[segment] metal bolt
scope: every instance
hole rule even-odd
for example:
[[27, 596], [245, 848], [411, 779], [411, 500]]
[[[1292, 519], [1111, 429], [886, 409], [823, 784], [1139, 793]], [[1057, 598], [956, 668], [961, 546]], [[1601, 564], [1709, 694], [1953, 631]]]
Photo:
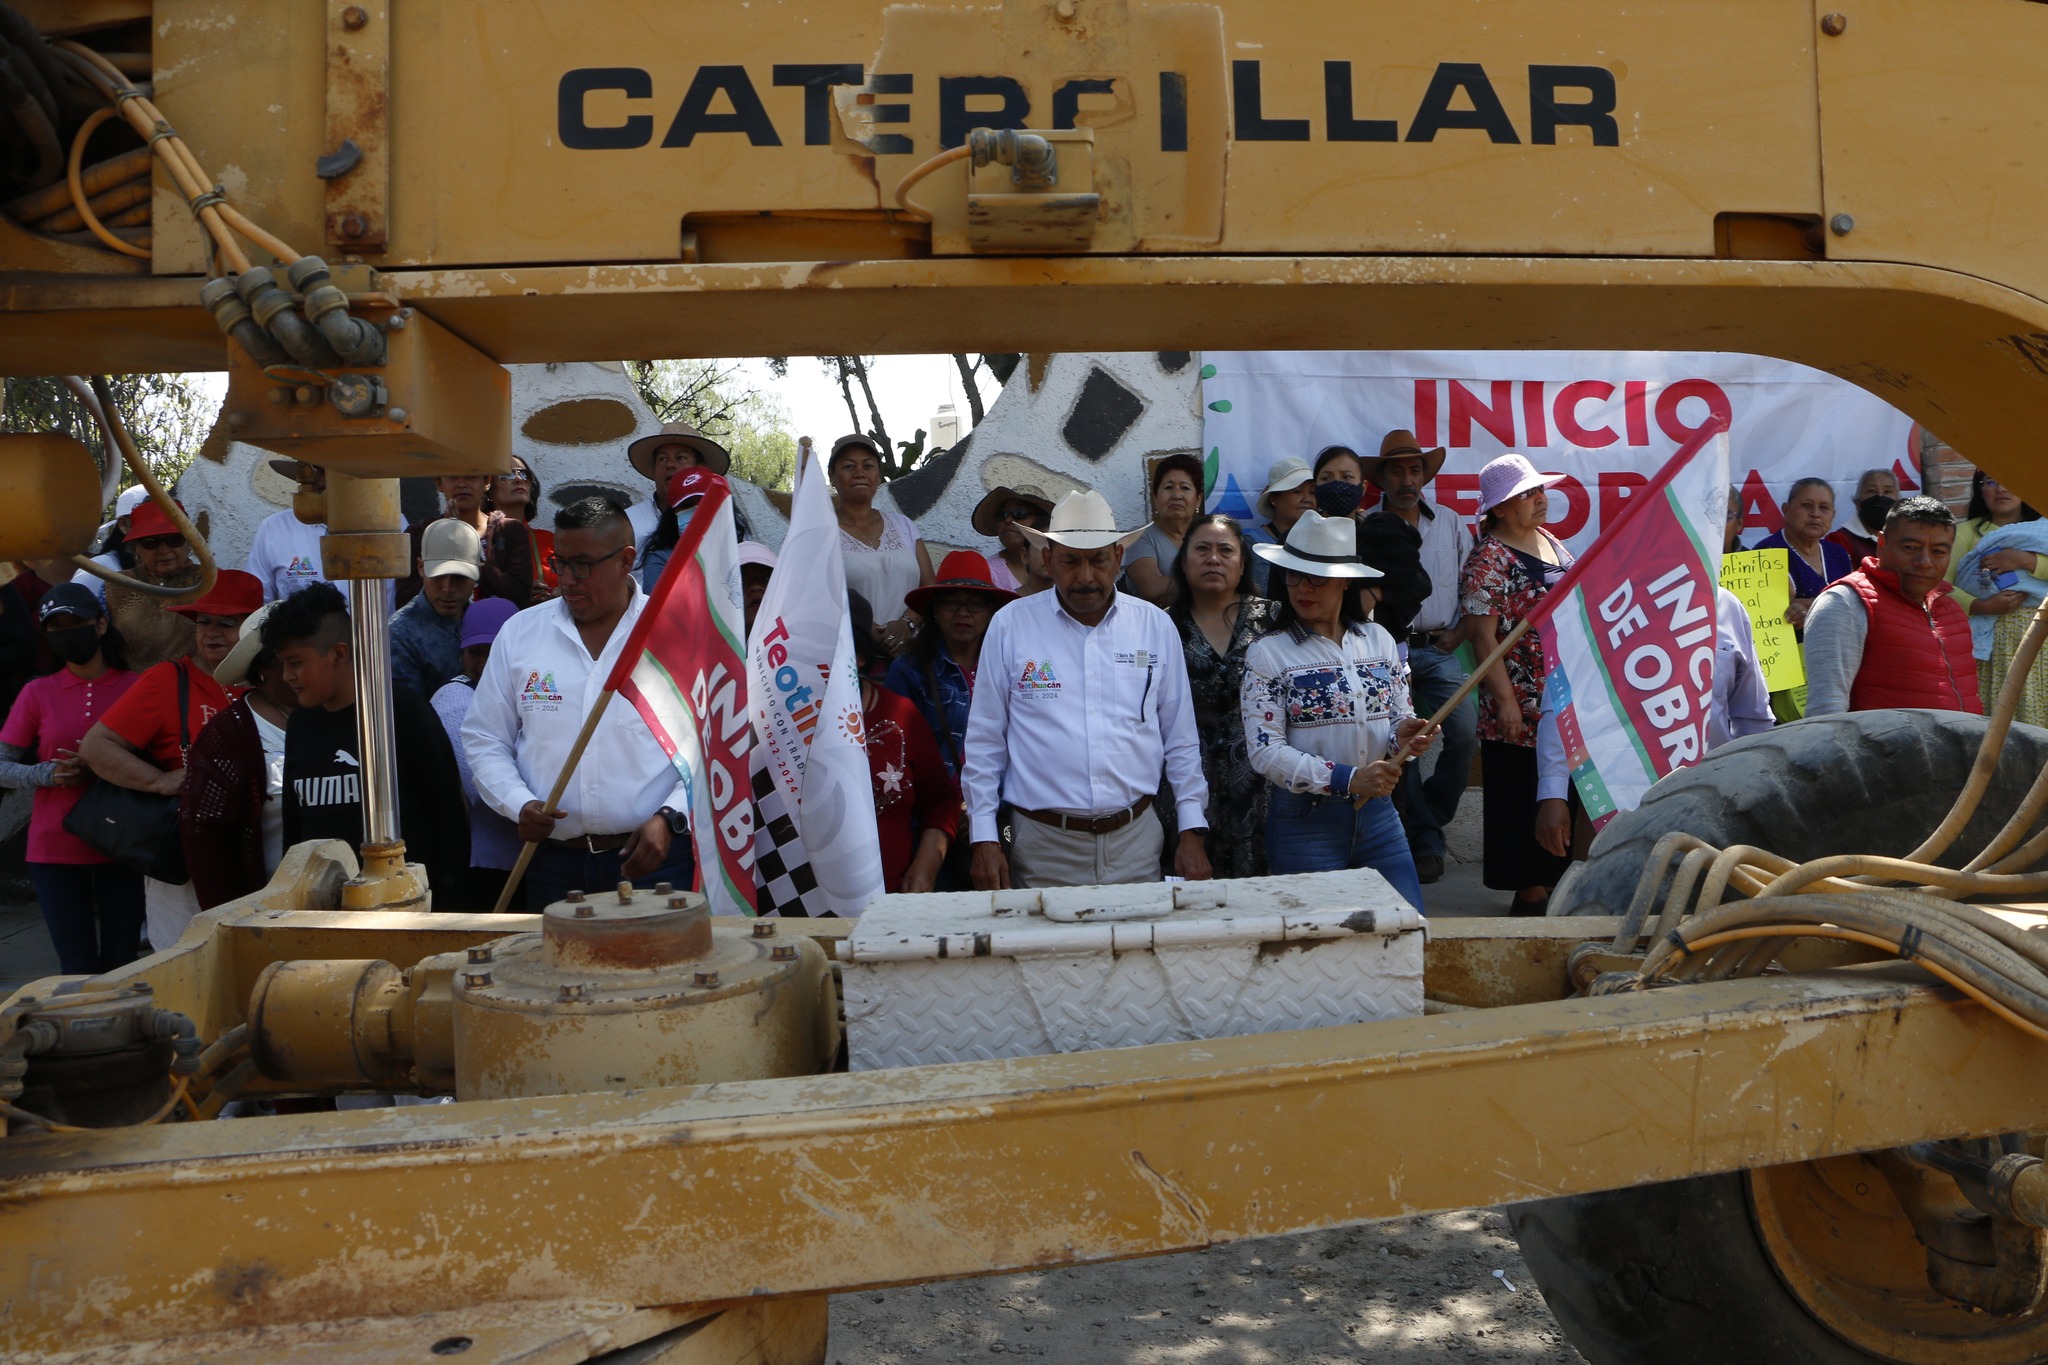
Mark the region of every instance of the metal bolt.
[[696, 985], [702, 987], [716, 986], [719, 982], [719, 972], [713, 968], [708, 970], [700, 970], [695, 973], [694, 980]]
[[467, 960], [471, 963], [490, 963], [493, 959], [493, 950], [489, 945], [472, 947], [467, 950]]
[[752, 926], [752, 935], [756, 938], [767, 938], [772, 937], [777, 933], [775, 921], [771, 920], [763, 920], [757, 919]]
[[239, 411], [233, 411], [228, 414], [228, 425], [235, 430], [242, 430], [249, 426], [251, 419], [247, 413]]
[[1839, 36], [1845, 31], [1847, 23], [1846, 16], [1838, 12], [1832, 12], [1823, 16], [1821, 22], [1822, 31], [1829, 36]]
[[343, 219], [340, 226], [342, 236], [347, 239], [357, 239], [366, 235], [369, 226], [365, 216], [358, 214], [348, 214]]
[[350, 31], [358, 31], [366, 27], [370, 19], [365, 7], [358, 5], [351, 5], [343, 10], [341, 17], [344, 28]]
[[293, 391], [296, 402], [300, 405], [309, 407], [318, 404], [321, 398], [321, 392], [312, 385], [301, 384]]
[[584, 1000], [586, 992], [586, 986], [580, 983], [563, 983], [559, 989], [559, 999], [564, 1002], [572, 1002]]
[[392, 406], [387, 411], [387, 416], [392, 422], [402, 424], [408, 420], [409, 416], [408, 410], [400, 406]]
[[632, 894], [634, 889], [631, 882], [623, 880], [617, 883], [616, 890], [618, 900], [621, 905], [628, 905], [632, 903]]
[[1070, 21], [1075, 17], [1076, 7], [1074, 0], [1059, 0], [1055, 7], [1055, 12], [1058, 18], [1063, 21]]
[[572, 904], [581, 903], [584, 899], [585, 893], [579, 889], [572, 889], [567, 892], [565, 898], [566, 902]]
[[269, 390], [267, 396], [270, 403], [277, 406], [281, 406], [291, 403], [293, 399], [291, 386], [279, 385]]
[[673, 895], [668, 898], [667, 904], [669, 909], [676, 910], [686, 908], [687, 902], [685, 897], [678, 895]]
[[672, 884], [665, 881], [655, 883], [654, 891], [657, 895], [665, 897], [671, 895], [673, 891]]
[[466, 988], [475, 989], [490, 986], [493, 977], [489, 971], [463, 973], [463, 982]]
[[401, 310], [390, 317], [385, 324], [387, 331], [403, 331], [409, 320], [409, 310]]
[[595, 906], [587, 902], [580, 902], [574, 908], [574, 917], [578, 918], [587, 919], [595, 917]]
[[771, 960], [778, 961], [787, 961], [794, 960], [798, 955], [798, 949], [796, 945], [787, 943], [779, 943], [771, 949]]
[[1830, 230], [1837, 236], [1845, 236], [1854, 230], [1855, 221], [1851, 215], [1844, 213], [1833, 215], [1830, 221]]

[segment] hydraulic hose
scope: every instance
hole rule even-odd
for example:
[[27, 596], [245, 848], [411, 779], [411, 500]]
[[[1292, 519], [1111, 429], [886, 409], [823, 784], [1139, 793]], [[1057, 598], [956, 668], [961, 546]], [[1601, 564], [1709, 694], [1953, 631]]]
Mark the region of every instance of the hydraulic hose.
[[73, 208], [88, 229], [108, 247], [129, 256], [147, 260], [152, 253], [134, 246], [114, 235], [101, 221], [93, 209], [83, 188], [81, 174], [82, 158], [87, 141], [97, 128], [116, 116], [116, 111], [110, 108], [95, 111], [84, 120], [73, 139], [66, 167], [66, 177]]
[[294, 289], [303, 296], [305, 316], [319, 331], [345, 364], [356, 366], [377, 366], [384, 362], [386, 351], [385, 335], [380, 327], [348, 315], [348, 297], [332, 283], [328, 266], [321, 257], [305, 255], [288, 268], [287, 275]]
[[254, 361], [263, 366], [282, 364], [290, 358], [272, 335], [257, 325], [251, 312], [231, 281], [217, 277], [203, 285], [200, 292], [201, 303], [212, 311], [222, 332], [237, 341]]
[[326, 367], [340, 364], [340, 358], [324, 336], [293, 308], [290, 295], [278, 286], [269, 269], [254, 266], [234, 279], [234, 286], [253, 314], [256, 324], [273, 336], [295, 363], [310, 367]]

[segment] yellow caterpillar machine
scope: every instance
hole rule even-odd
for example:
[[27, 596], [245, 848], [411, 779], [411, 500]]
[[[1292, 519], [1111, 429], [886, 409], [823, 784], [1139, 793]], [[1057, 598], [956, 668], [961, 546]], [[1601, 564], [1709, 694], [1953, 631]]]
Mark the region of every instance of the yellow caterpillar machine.
[[[2040, 907], [2048, 735], [2009, 725], [2010, 695], [1990, 719], [1913, 713], [1813, 721], [1721, 750], [1610, 827], [1558, 900], [1586, 916], [1436, 925], [1427, 944], [1425, 1018], [1193, 1044], [837, 1075], [829, 924], [710, 923], [692, 896], [606, 894], [519, 919], [427, 913], [393, 832], [388, 763], [368, 771], [369, 847], [300, 846], [264, 893], [202, 916], [176, 948], [101, 978], [41, 981], [0, 1005], [0, 1352], [15, 1360], [347, 1359], [820, 1361], [830, 1292], [1134, 1256], [1420, 1211], [1517, 1201], [1522, 1242], [1559, 1320], [1592, 1361], [2016, 1362], [2048, 1359], [2047, 979]], [[402, 575], [395, 476], [508, 467], [507, 363], [646, 355], [1238, 347], [1597, 347], [1743, 350], [1801, 361], [1877, 392], [2039, 503], [2048, 495], [2048, 252], [2047, 6], [2022, 0], [1726, 0], [1713, 4], [1428, 0], [755, 0], [733, 5], [521, 0], [13, 0], [0, 6], [0, 372], [30, 374], [227, 369], [226, 425], [238, 438], [325, 466], [329, 577]], [[83, 551], [104, 496], [88, 451], [50, 436], [0, 436], [0, 556]], [[233, 1097], [357, 1091], [455, 1096], [445, 1105], [209, 1122]]]

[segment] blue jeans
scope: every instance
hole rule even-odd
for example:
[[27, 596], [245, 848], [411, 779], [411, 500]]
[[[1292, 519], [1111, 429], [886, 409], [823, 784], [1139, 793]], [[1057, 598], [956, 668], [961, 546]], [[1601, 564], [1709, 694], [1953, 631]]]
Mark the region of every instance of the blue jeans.
[[1274, 788], [1268, 792], [1267, 851], [1270, 872], [1274, 875], [1367, 868], [1379, 872], [1418, 913], [1423, 910], [1422, 890], [1407, 839], [1389, 798], [1376, 798], [1355, 809], [1350, 797], [1297, 793]]
[[[622, 851], [590, 853], [580, 848], [544, 842], [537, 849], [523, 880], [526, 908], [535, 913], [564, 898], [571, 889], [590, 895], [613, 890], [621, 879]], [[650, 888], [658, 882], [669, 882], [677, 892], [691, 888], [694, 872], [694, 854], [689, 834], [673, 836], [665, 861], [652, 872], [633, 881], [635, 888]]]
[[145, 909], [142, 874], [107, 864], [69, 864], [30, 862], [27, 869], [47, 928], [58, 955], [61, 974], [96, 975], [127, 965], [138, 957]]
[[[1446, 849], [1444, 828], [1453, 818], [1466, 787], [1477, 746], [1477, 702], [1469, 696], [1450, 715], [1442, 726], [1442, 746], [1433, 771], [1425, 779], [1421, 761], [1408, 765], [1395, 795], [1405, 819], [1415, 857], [1444, 857]], [[1466, 674], [1454, 655], [1432, 648], [1410, 648], [1411, 699], [1416, 714], [1427, 719], [1465, 680]]]

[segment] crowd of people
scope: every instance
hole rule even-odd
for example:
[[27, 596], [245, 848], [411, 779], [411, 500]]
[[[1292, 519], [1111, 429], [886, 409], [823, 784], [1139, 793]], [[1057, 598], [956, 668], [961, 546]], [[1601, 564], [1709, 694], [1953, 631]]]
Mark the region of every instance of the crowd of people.
[[[1126, 528], [1098, 492], [998, 486], [972, 510], [984, 547], [934, 556], [913, 520], [876, 504], [884, 462], [867, 436], [842, 437], [825, 459], [839, 524], [885, 885], [889, 891], [995, 889], [1370, 868], [1419, 909], [1445, 871], [1446, 835], [1479, 760], [1486, 882], [1512, 914], [1537, 914], [1588, 835], [1545, 693], [1541, 633], [1524, 634], [1459, 705], [1431, 719], [1559, 581], [1573, 555], [1546, 526], [1552, 477], [1511, 453], [1481, 471], [1477, 525], [1427, 497], [1446, 455], [1394, 430], [1373, 447], [1337, 445], [1274, 460], [1250, 524], [1205, 511], [1204, 467], [1192, 454], [1158, 457], [1147, 470], [1148, 519]], [[281, 511], [258, 528], [246, 564], [181, 604], [50, 561], [22, 563], [0, 598], [0, 786], [34, 788], [27, 861], [64, 972], [102, 972], [176, 941], [192, 914], [261, 889], [294, 842], [365, 837], [350, 613], [388, 613], [400, 833], [443, 909], [488, 910], [500, 902], [523, 843], [538, 846], [510, 908], [540, 907], [580, 888], [693, 880], [687, 784], [633, 707], [610, 707], [559, 801], [546, 796], [693, 512], [658, 495], [680, 469], [727, 470], [726, 449], [680, 422], [632, 443], [628, 459], [651, 483], [647, 500], [581, 499], [534, 528], [542, 488], [533, 470], [440, 478], [438, 513], [410, 527], [414, 572], [371, 607], [321, 577], [320, 527]], [[1978, 710], [2001, 686], [2032, 608], [2048, 593], [2048, 530], [2020, 499], [1980, 471], [1964, 517], [1872, 470], [1841, 527], [1827, 480], [1800, 479], [1763, 547], [1786, 550], [1792, 582], [1784, 617], [1803, 641], [1807, 686], [1768, 693], [1741, 602], [1719, 593], [1711, 739], [1717, 743], [1807, 715], [1896, 705]], [[122, 497], [100, 562], [148, 586], [191, 586], [200, 570], [171, 520], [133, 490]], [[749, 629], [777, 560], [741, 523], [740, 576]], [[2019, 719], [2048, 724], [2048, 683], [2028, 682]], [[1731, 489], [1727, 549], [1740, 545], [1742, 498]], [[317, 496], [321, 471], [276, 461]]]

